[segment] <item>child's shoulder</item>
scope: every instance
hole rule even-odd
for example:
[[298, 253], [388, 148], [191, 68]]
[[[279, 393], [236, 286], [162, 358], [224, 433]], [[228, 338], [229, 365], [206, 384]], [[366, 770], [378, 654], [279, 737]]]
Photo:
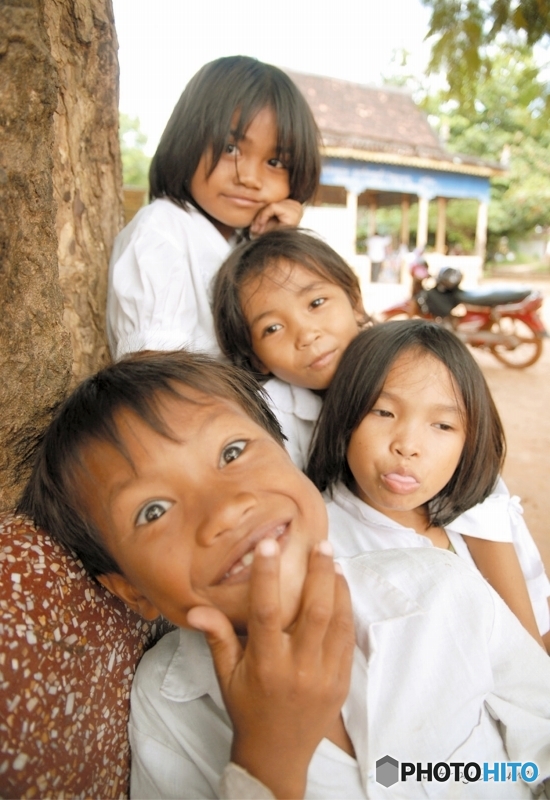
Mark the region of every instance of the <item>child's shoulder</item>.
[[456, 606], [461, 604], [464, 612], [478, 608], [481, 615], [483, 608], [492, 612], [493, 604], [491, 593], [486, 583], [474, 568], [451, 552], [438, 548], [408, 548], [372, 551], [350, 558], [340, 559], [345, 574], [352, 588], [352, 597], [354, 597], [354, 588], [363, 584], [384, 585], [400, 592], [424, 609], [430, 608], [441, 603], [446, 599]]
[[287, 414], [292, 414], [302, 419], [314, 422], [318, 418], [322, 405], [322, 399], [312, 391], [306, 388], [292, 385], [277, 378], [273, 377], [266, 382], [263, 387], [266, 392], [273, 407], [278, 410]]
[[130, 230], [135, 230], [144, 226], [161, 227], [168, 225], [186, 226], [192, 223], [194, 215], [202, 216], [197, 210], [190, 207], [185, 208], [173, 202], [167, 198], [156, 198], [150, 203], [140, 209], [125, 229]]
[[137, 668], [133, 688], [146, 693], [159, 692], [168, 699], [184, 700], [196, 695], [196, 686], [204, 683], [211, 684], [213, 680], [210, 652], [204, 636], [201, 632], [182, 628], [176, 628], [163, 636], [151, 649], [144, 654]]
[[158, 689], [162, 684], [166, 675], [167, 670], [172, 661], [174, 656], [178, 649], [180, 644], [180, 632], [178, 628], [165, 635], [151, 648], [144, 654], [137, 668], [133, 687], [154, 686]]
[[186, 209], [166, 198], [157, 198], [141, 209], [116, 237], [111, 260], [114, 264], [127, 249], [139, 258], [139, 254], [150, 251], [156, 253], [157, 248], [168, 245], [176, 252], [193, 250], [198, 264], [205, 258], [211, 258], [213, 253], [217, 267], [219, 260], [227, 257], [231, 247], [208, 219], [190, 204]]

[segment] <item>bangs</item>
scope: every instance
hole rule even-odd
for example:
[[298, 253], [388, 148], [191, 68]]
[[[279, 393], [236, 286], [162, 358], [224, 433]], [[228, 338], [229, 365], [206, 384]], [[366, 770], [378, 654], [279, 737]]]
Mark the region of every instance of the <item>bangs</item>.
[[[231, 134], [237, 142], [244, 137], [247, 129], [257, 114], [264, 108], [269, 108], [273, 111], [277, 132], [277, 157], [289, 171], [290, 197], [303, 203], [312, 197], [316, 190], [320, 173], [319, 158], [319, 136], [315, 121], [306, 101], [288, 76], [279, 69], [257, 62], [251, 70], [249, 63], [241, 75], [225, 74], [219, 82], [209, 104], [208, 117], [203, 128], [207, 143], [212, 147], [212, 162], [208, 173], [213, 173]], [[238, 117], [236, 124], [234, 117], [237, 111]]]
[[[273, 112], [277, 131], [277, 151], [276, 156], [280, 159], [287, 169], [292, 170], [294, 162], [296, 140], [293, 116], [288, 113], [288, 99], [283, 97], [271, 80], [265, 80], [266, 86], [254, 85], [252, 91], [248, 92], [244, 98], [233, 105], [233, 112], [229, 111], [229, 126], [221, 140], [212, 143], [214, 152], [219, 159], [230, 133], [238, 141], [244, 137], [248, 128], [258, 113], [267, 108]], [[231, 122], [236, 108], [239, 115], [237, 124], [232, 127]]]
[[241, 139], [255, 116], [264, 108], [271, 108], [275, 116], [277, 129], [277, 156], [289, 171], [290, 197], [302, 203], [312, 198], [317, 189], [320, 175], [319, 133], [311, 111], [305, 99], [290, 78], [281, 70], [248, 57], [234, 56], [219, 59], [206, 65], [191, 79], [175, 107], [163, 133], [150, 167], [150, 198], [168, 197], [184, 207], [189, 203], [194, 204], [190, 189], [191, 182], [203, 154], [210, 148], [212, 157], [210, 175], [217, 165], [232, 132], [236, 140]]

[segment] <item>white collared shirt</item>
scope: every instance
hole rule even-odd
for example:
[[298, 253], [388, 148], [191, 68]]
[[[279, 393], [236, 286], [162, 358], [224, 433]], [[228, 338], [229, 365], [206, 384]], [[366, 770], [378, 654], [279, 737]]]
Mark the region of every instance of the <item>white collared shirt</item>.
[[264, 388], [270, 399], [270, 407], [277, 418], [287, 439], [285, 446], [293, 462], [299, 469], [303, 470], [307, 463], [308, 453], [314, 427], [322, 407], [322, 399], [311, 390], [289, 384], [277, 378], [272, 378], [265, 383]]
[[[341, 714], [358, 758], [354, 760], [325, 739], [320, 743], [309, 766], [306, 798], [452, 798], [531, 798], [530, 789], [523, 783], [432, 783], [410, 780], [387, 789], [375, 782], [375, 763], [387, 754], [401, 762], [456, 762], [535, 761], [542, 781], [550, 772], [550, 661], [493, 590], [467, 565], [451, 553], [434, 549], [373, 552], [341, 561], [352, 595], [357, 639], [350, 690]], [[230, 759], [232, 728], [220, 694], [209, 651], [202, 634], [181, 629], [165, 636], [140, 662], [132, 688], [130, 730], [132, 753], [131, 798], [220, 798], [220, 779]], [[253, 785], [246, 797], [255, 797]]]
[[215, 334], [211, 306], [210, 288], [212, 279], [233, 247], [205, 216], [190, 205], [187, 211], [167, 199], [157, 199], [138, 212], [134, 218], [116, 237], [110, 262], [107, 307], [107, 331], [112, 357], [117, 360], [127, 353], [143, 350], [166, 350], [186, 348], [207, 353], [218, 358], [221, 354]]
[[[444, 528], [456, 553], [474, 567], [474, 562], [462, 535], [495, 541], [510, 542], [514, 544], [526, 582], [539, 630], [544, 635], [550, 628], [550, 612], [548, 602], [550, 586], [539, 552], [523, 519], [523, 513], [518, 497], [511, 497], [503, 481], [499, 479], [494, 491], [487, 499], [458, 517]], [[366, 551], [399, 548], [422, 547], [433, 547], [431, 540], [410, 528], [406, 528], [366, 504], [341, 483], [334, 488], [331, 498], [326, 497], [331, 542], [337, 557], [350, 557]]]

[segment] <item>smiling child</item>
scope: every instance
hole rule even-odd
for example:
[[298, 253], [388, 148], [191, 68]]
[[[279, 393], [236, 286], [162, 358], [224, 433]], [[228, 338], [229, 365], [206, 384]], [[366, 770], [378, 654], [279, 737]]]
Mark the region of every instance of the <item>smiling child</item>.
[[371, 320], [364, 310], [358, 278], [350, 267], [329, 245], [308, 231], [285, 228], [267, 233], [254, 241], [240, 245], [223, 264], [215, 280], [213, 290], [213, 311], [217, 337], [222, 351], [232, 362], [259, 376], [270, 376], [264, 386], [287, 440], [287, 448], [294, 462], [301, 468], [305, 467], [313, 429], [322, 405], [321, 396], [330, 384], [346, 347]]
[[90, 573], [148, 620], [162, 614], [178, 627], [142, 658], [134, 681], [131, 700], [132, 797], [164, 798], [251, 797], [379, 798], [423, 796], [426, 785], [412, 780], [387, 789], [374, 781], [376, 762], [389, 754], [402, 762], [533, 762], [527, 781], [453, 783], [444, 787], [458, 797], [526, 798], [550, 772], [550, 662], [498, 597], [472, 569], [444, 551], [388, 551], [366, 554], [334, 566], [327, 541], [327, 517], [322, 497], [286, 454], [278, 426], [251, 377], [206, 357], [177, 352], [135, 355], [105, 369], [79, 386], [61, 408], [43, 438], [21, 508], [79, 556]]

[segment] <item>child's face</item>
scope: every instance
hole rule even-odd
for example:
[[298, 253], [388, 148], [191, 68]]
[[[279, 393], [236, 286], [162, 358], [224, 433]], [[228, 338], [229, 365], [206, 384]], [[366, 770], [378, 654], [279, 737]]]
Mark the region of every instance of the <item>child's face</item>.
[[118, 431], [131, 461], [109, 443], [94, 441], [83, 450], [85, 467], [80, 478], [83, 487], [82, 500], [124, 576], [106, 575], [100, 580], [146, 618], [154, 618], [160, 613], [178, 626], [185, 626], [187, 611], [197, 605], [214, 606], [224, 612], [239, 630], [246, 626], [251, 553], [260, 539], [277, 538], [281, 551], [282, 614], [285, 626], [290, 625], [297, 611], [309, 553], [315, 542], [326, 537], [327, 523], [323, 500], [313, 485], [292, 463], [285, 451], [235, 403], [198, 393], [185, 387], [186, 394], [200, 402], [195, 404], [162, 395], [162, 417], [178, 441], [160, 435], [131, 412], [122, 409], [117, 418]]
[[373, 407], [352, 435], [347, 454], [348, 463], [355, 480], [355, 493], [369, 505], [406, 527], [415, 527], [426, 518], [425, 504], [435, 496], [450, 480], [459, 462], [464, 445], [466, 432], [463, 402], [448, 370], [440, 360], [425, 352], [411, 349], [397, 357], [389, 372], [381, 393]]
[[252, 347], [262, 370], [294, 385], [317, 390], [326, 389], [330, 384], [343, 354], [350, 342], [357, 336], [364, 313], [361, 309], [354, 309], [346, 292], [338, 285], [327, 280], [297, 263], [281, 260], [278, 264], [266, 270], [262, 275], [246, 281], [241, 290], [242, 308], [251, 333]]
[[[254, 117], [241, 140], [234, 142], [231, 137], [225, 150], [212, 173], [208, 176], [211, 159], [210, 147], [203, 153], [191, 182], [191, 195], [200, 207], [212, 217], [223, 235], [228, 236], [236, 229], [249, 227], [259, 211], [268, 205], [287, 199], [290, 192], [289, 173], [277, 156], [277, 128], [275, 115], [271, 108], [265, 107]], [[236, 127], [239, 117], [236, 113], [233, 123]]]

